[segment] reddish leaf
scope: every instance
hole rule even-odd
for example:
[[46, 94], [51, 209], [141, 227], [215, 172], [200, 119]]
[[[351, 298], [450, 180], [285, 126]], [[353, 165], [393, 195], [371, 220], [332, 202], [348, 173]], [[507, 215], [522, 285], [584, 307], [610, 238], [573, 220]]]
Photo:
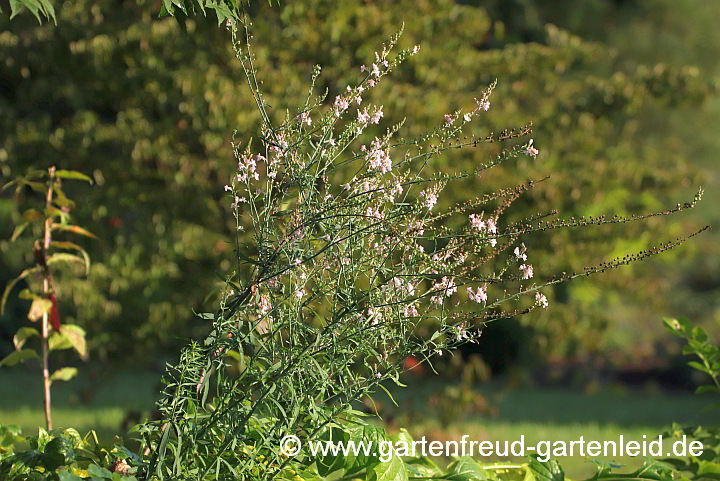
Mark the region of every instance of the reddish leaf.
[[52, 303], [51, 314], [50, 319], [52, 327], [55, 331], [60, 332], [60, 320], [59, 313], [57, 307], [56, 297], [54, 293], [50, 295], [50, 299]]

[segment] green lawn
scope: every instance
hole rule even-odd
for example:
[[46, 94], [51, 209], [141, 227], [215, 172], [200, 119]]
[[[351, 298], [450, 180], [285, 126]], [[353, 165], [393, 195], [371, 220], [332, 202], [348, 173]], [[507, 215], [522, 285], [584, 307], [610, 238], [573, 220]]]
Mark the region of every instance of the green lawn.
[[[430, 395], [444, 388], [443, 383], [414, 380], [413, 387], [393, 392], [399, 408], [394, 407], [384, 394], [377, 394], [377, 404], [385, 407], [386, 417], [391, 429], [406, 427], [417, 440], [424, 435], [429, 440], [444, 440], [459, 439], [466, 433], [472, 440], [513, 441], [524, 435], [528, 445], [539, 441], [576, 440], [582, 435], [587, 440], [617, 440], [621, 434], [627, 439], [641, 440], [644, 434], [651, 438], [668, 428], [673, 421], [689, 424], [706, 424], [717, 425], [720, 421], [720, 412], [704, 411], [709, 399], [688, 394], [610, 390], [589, 394], [562, 389], [528, 389], [506, 390], [491, 384], [480, 389], [497, 412], [490, 416], [471, 412], [464, 416], [458, 416], [448, 424], [443, 424], [432, 407], [428, 406]], [[159, 376], [154, 373], [121, 372], [90, 381], [85, 375], [68, 383], [58, 383], [53, 389], [55, 426], [72, 426], [82, 432], [95, 428], [106, 441], [120, 433], [120, 423], [129, 410], [141, 411], [146, 415], [153, 406]], [[29, 433], [43, 423], [40, 382], [35, 372], [15, 369], [0, 369], [0, 424], [17, 424]], [[593, 466], [578, 456], [561, 460], [570, 477], [579, 478], [593, 473]], [[643, 461], [639, 458], [621, 458], [613, 460], [632, 468]], [[94, 393], [87, 403], [80, 402], [88, 388]]]

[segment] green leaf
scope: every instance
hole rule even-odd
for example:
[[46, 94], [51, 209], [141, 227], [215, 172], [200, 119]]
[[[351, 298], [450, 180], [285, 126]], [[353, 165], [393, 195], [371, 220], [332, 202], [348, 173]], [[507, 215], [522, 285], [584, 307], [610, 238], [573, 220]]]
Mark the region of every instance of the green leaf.
[[691, 367], [699, 371], [712, 375], [712, 371], [709, 369], [704, 365], [698, 362], [694, 361], [691, 361], [687, 364]]
[[55, 173], [55, 177], [59, 178], [77, 180], [81, 180], [89, 182], [91, 184], [93, 184], [93, 180], [88, 176], [82, 173], [77, 171], [65, 170], [57, 170]]
[[98, 239], [95, 235], [83, 228], [78, 226], [54, 223], [52, 225], [52, 230], [68, 231], [76, 234], [81, 235], [95, 239]]
[[71, 438], [59, 436], [55, 437], [46, 444], [44, 449], [43, 464], [47, 470], [54, 471], [61, 467], [74, 461], [75, 456], [75, 452], [73, 448], [73, 442]]
[[59, 381], [68, 381], [75, 377], [78, 371], [77, 368], [71, 367], [64, 367], [53, 372], [53, 373], [50, 377], [50, 382]]
[[411, 459], [405, 462], [405, 468], [409, 475], [414, 478], [424, 478], [441, 477], [443, 474], [442, 470], [429, 458], [425, 456]]
[[63, 324], [60, 329], [60, 334], [66, 338], [71, 345], [84, 361], [88, 359], [88, 353], [84, 329], [74, 324]]
[[717, 386], [713, 385], [704, 385], [696, 388], [695, 393], [698, 394], [702, 394], [710, 392], [715, 393], [720, 392], [720, 390]]
[[88, 465], [88, 474], [93, 477], [104, 479], [112, 479], [112, 473], [108, 470], [104, 468], [100, 467], [95, 464]]
[[38, 358], [36, 351], [31, 349], [21, 349], [13, 352], [0, 361], [0, 367], [5, 366], [9, 367], [25, 361], [31, 359]]
[[20, 350], [29, 338], [36, 336], [40, 336], [39, 332], [35, 328], [29, 327], [21, 327], [16, 333], [13, 338], [13, 343], [16, 350]]
[[536, 456], [532, 456], [531, 463], [530, 461], [529, 466], [538, 481], [564, 481], [564, 472], [557, 460], [539, 461]]
[[90, 258], [87, 252], [83, 248], [76, 244], [72, 242], [62, 241], [53, 241], [51, 244], [51, 248], [55, 248], [64, 249], [74, 250], [80, 253], [84, 260], [86, 268], [86, 275], [88, 275], [90, 270]]
[[39, 298], [34, 299], [32, 303], [29, 311], [27, 316], [30, 321], [34, 322], [43, 317], [44, 314], [49, 312], [52, 307], [52, 302], [48, 299], [37, 297]]
[[480, 481], [489, 479], [485, 469], [478, 463], [469, 456], [464, 456], [455, 461], [448, 466], [449, 475], [445, 479], [456, 481]]
[[58, 470], [57, 473], [58, 477], [60, 481], [83, 481], [83, 478], [80, 477], [74, 474], [67, 470]]
[[370, 470], [366, 478], [369, 481], [407, 481], [408, 477], [404, 463], [394, 453], [389, 461], [379, 463]]
[[86, 267], [86, 271], [89, 267], [85, 259], [76, 255], [62, 252], [53, 254], [47, 258], [47, 265], [53, 265], [59, 263], [83, 263]]
[[28, 221], [27, 221], [15, 227], [11, 236], [10, 241], [11, 242], [13, 242], [17, 240], [24, 231], [30, 224], [32, 222]]
[[3, 293], [2, 299], [0, 302], [0, 314], [3, 314], [7, 300], [9, 294], [15, 285], [23, 279], [34, 273], [40, 272], [41, 267], [34, 267], [25, 270], [18, 276], [8, 282]]
[[61, 350], [70, 349], [73, 347], [68, 338], [60, 333], [53, 331], [50, 335], [48, 341], [48, 345], [49, 351]]

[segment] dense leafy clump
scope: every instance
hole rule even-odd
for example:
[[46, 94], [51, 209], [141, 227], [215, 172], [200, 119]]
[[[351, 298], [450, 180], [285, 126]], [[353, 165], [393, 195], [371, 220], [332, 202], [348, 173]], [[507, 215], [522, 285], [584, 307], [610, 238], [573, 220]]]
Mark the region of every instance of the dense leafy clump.
[[[552, 220], [553, 212], [531, 214], [517, 221], [505, 221], [504, 212], [537, 182], [529, 181], [440, 209], [438, 199], [457, 182], [472, 178], [521, 156], [535, 157], [540, 153], [530, 137], [531, 126], [478, 135], [467, 132], [490, 108], [494, 83], [479, 93], [471, 107], [447, 112], [428, 133], [402, 138], [403, 122], [391, 123], [384, 118], [383, 106], [370, 100], [375, 89], [410, 56], [419, 52], [419, 46], [396, 52], [398, 33], [361, 67], [359, 79], [333, 98], [314, 92], [321, 70], [315, 67], [305, 103], [279, 117], [264, 100], [247, 23], [243, 23], [234, 45], [263, 124], [255, 141], [232, 145], [238, 169], [224, 188], [231, 200], [237, 230], [235, 273], [227, 278], [218, 311], [200, 316], [213, 322], [213, 332], [202, 342], [192, 342], [167, 372], [165, 397], [159, 405], [163, 420], [137, 427], [149, 460], [143, 471], [148, 478], [187, 479], [266, 479], [325, 476], [341, 469], [371, 479], [406, 479], [407, 471], [399, 459], [327, 459], [306, 454], [292, 458], [280, 447], [282, 438], [290, 434], [305, 442], [329, 437], [385, 439], [385, 432], [362, 421], [354, 403], [376, 393], [386, 381], [398, 383], [409, 356], [429, 362], [464, 343], [477, 341], [487, 323], [548, 307], [544, 287], [604, 271], [669, 250], [685, 241], [686, 237], [576, 272], [543, 277], [532, 266], [532, 254], [522, 240], [534, 232], [636, 221], [693, 207], [698, 200], [647, 216]], [[451, 150], [503, 143], [499, 153], [469, 172], [449, 174], [436, 170], [434, 160]], [[250, 223], [253, 243], [240, 235]]]

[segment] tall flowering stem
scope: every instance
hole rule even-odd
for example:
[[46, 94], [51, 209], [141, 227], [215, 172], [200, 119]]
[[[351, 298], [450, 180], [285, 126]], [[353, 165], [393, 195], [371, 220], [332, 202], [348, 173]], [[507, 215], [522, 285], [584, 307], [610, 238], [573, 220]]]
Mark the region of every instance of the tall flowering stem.
[[[332, 95], [313, 93], [321, 68], [313, 69], [309, 94], [298, 107], [279, 114], [271, 109], [262, 94], [250, 42], [249, 21], [232, 28], [234, 46], [263, 123], [255, 142], [231, 144], [238, 169], [225, 187], [239, 231], [249, 225], [255, 241], [245, 245], [237, 235], [237, 271], [228, 275], [217, 311], [201, 315], [212, 322], [212, 331], [203, 342], [192, 342], [166, 376], [166, 395], [159, 405], [164, 419], [141, 428], [143, 442], [152, 455], [146, 475], [180, 479], [192, 471], [192, 478], [245, 476], [255, 479], [291, 478], [297, 472], [326, 475], [336, 468], [308, 455], [292, 458], [279, 448], [282, 437], [291, 434], [305, 441], [326, 437], [358, 420], [353, 403], [384, 389], [383, 382], [401, 384], [399, 378], [410, 355], [427, 363], [466, 342], [477, 342], [486, 323], [550, 306], [545, 287], [640, 260], [681, 244], [684, 239], [572, 273], [544, 277], [532, 267], [532, 253], [521, 240], [536, 231], [636, 221], [693, 207], [696, 201], [646, 216], [563, 220], [541, 213], [513, 222], [503, 215], [514, 201], [546, 178], [502, 189], [441, 209], [444, 191], [459, 181], [478, 179], [485, 170], [505, 165], [522, 155], [540, 159], [542, 154], [531, 139], [532, 125], [483, 135], [466, 133], [490, 109], [494, 83], [478, 95], [473, 105], [438, 118], [436, 127], [416, 138], [400, 138], [403, 122], [389, 123], [382, 106], [371, 101], [373, 89], [420, 48], [398, 49], [399, 33], [391, 37], [360, 70], [357, 81]], [[470, 172], [450, 174], [435, 171], [432, 161], [451, 149], [478, 147], [492, 142], [506, 145], [500, 153]]]

